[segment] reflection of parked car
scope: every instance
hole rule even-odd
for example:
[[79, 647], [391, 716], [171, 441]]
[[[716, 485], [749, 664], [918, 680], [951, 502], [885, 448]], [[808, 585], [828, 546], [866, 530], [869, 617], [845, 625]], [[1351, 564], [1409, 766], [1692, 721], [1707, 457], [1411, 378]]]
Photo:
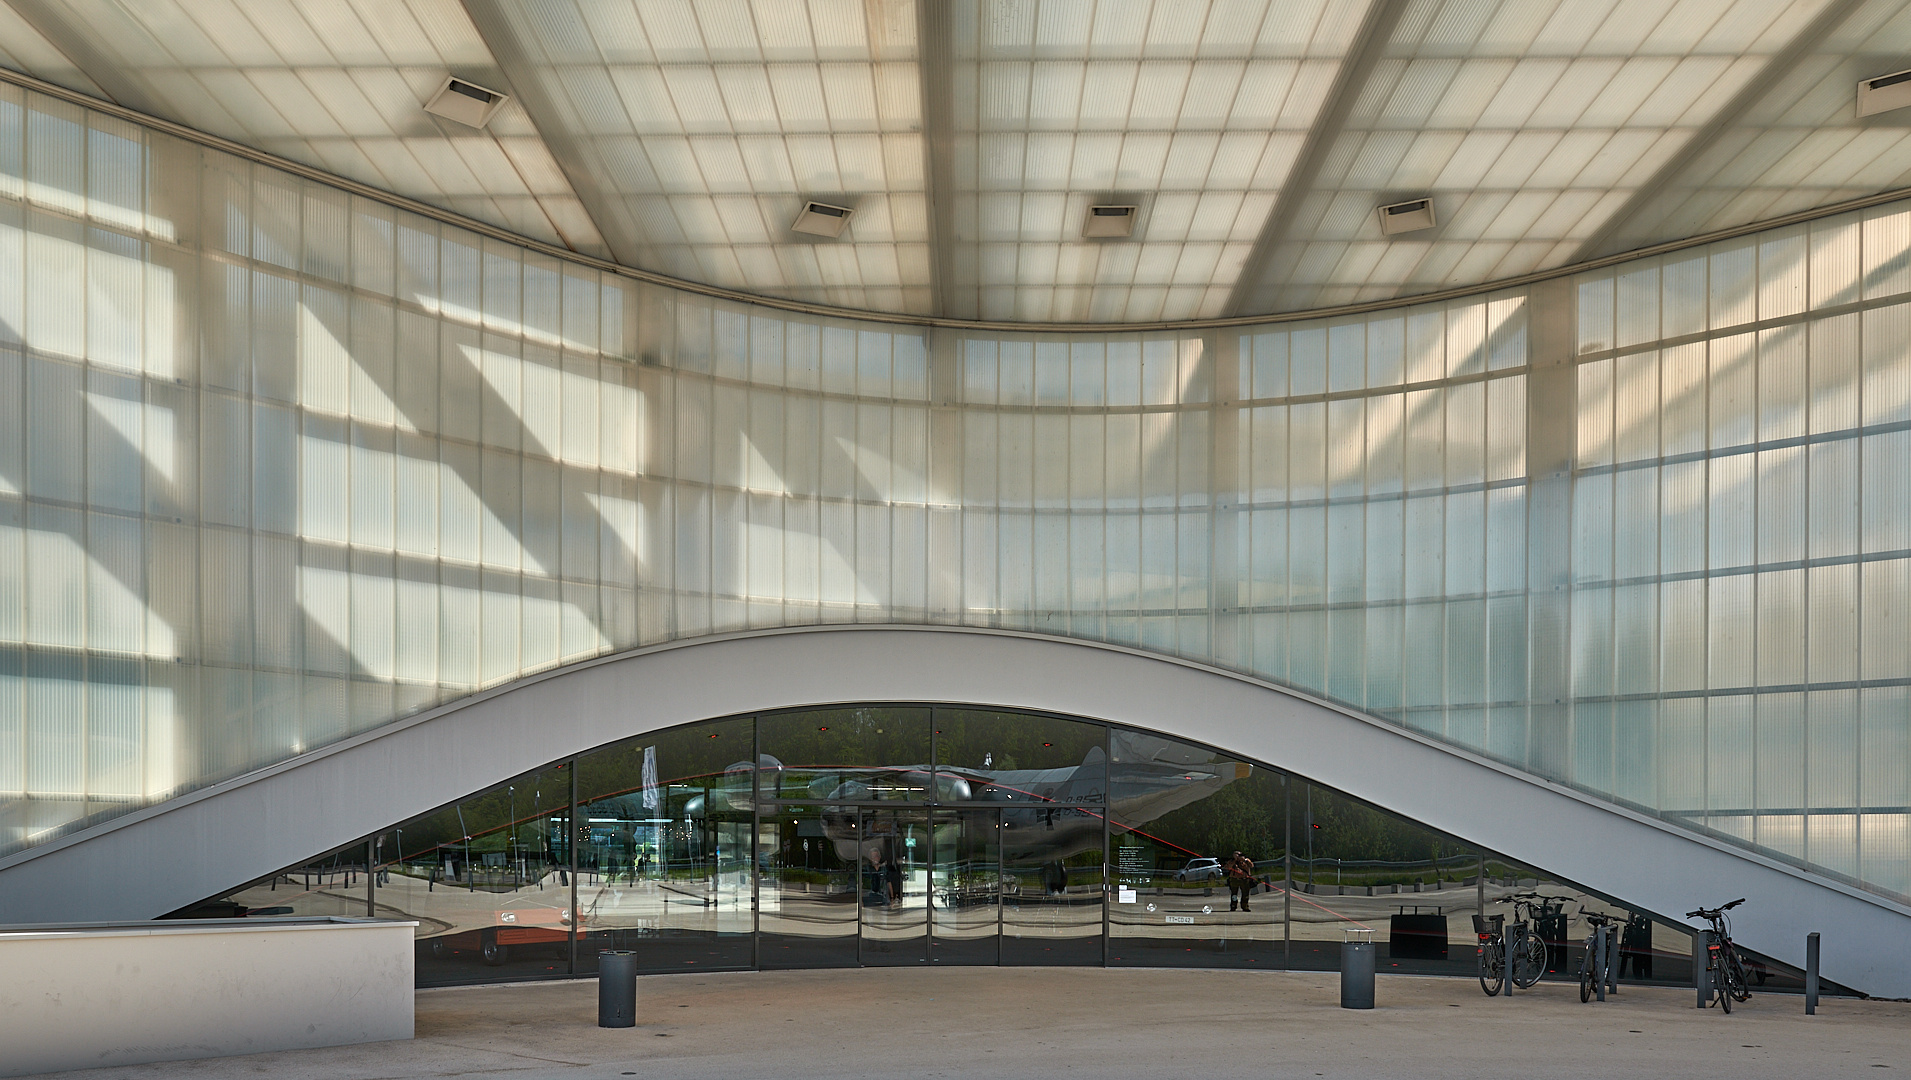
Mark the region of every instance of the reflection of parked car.
[[1201, 857], [1192, 859], [1179, 871], [1174, 874], [1175, 880], [1185, 882], [1193, 881], [1218, 880], [1225, 876], [1218, 858]]

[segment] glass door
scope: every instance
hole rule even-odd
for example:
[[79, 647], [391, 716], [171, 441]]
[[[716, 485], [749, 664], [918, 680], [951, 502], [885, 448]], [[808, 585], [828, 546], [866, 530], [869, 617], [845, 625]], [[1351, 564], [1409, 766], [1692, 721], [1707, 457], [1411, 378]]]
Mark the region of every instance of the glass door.
[[998, 963], [1004, 875], [1000, 855], [1000, 811], [993, 809], [939, 811], [935, 814], [932, 875], [930, 961], [950, 965], [993, 965]]
[[1104, 823], [1100, 808], [1038, 804], [1002, 810], [1003, 921], [1000, 962], [1009, 965], [1099, 965], [1103, 963], [1104, 917]]
[[928, 810], [866, 810], [861, 821], [859, 866], [861, 929], [860, 960], [866, 966], [912, 965], [927, 962], [932, 842]]
[[764, 969], [854, 966], [858, 963], [858, 923], [855, 902], [859, 895], [857, 859], [860, 846], [860, 823], [855, 809], [786, 805], [765, 810], [760, 818], [757, 859], [759, 878], [758, 940], [760, 964]]

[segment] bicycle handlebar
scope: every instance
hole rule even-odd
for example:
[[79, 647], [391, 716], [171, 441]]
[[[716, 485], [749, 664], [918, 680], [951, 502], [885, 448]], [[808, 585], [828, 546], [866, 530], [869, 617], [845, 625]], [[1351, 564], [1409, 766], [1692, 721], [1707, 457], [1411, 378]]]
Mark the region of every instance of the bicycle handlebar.
[[1702, 908], [1685, 913], [1685, 918], [1702, 918], [1710, 920], [1721, 917], [1724, 913], [1746, 902], [1746, 898], [1740, 898], [1715, 909], [1706, 909]]

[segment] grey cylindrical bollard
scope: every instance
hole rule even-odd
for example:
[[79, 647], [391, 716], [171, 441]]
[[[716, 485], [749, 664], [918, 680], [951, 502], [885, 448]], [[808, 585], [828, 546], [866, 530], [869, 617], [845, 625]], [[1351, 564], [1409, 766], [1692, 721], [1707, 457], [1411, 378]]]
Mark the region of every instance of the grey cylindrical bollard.
[[636, 1000], [636, 954], [630, 951], [603, 951], [598, 954], [599, 966], [599, 1009], [598, 1026], [608, 1028], [634, 1027]]
[[1373, 1009], [1375, 1005], [1375, 948], [1369, 931], [1364, 941], [1353, 936], [1360, 931], [1350, 931], [1341, 948], [1341, 1007], [1348, 1009]]
[[1820, 995], [1820, 977], [1819, 973], [1820, 955], [1820, 932], [1811, 932], [1807, 934], [1805, 981], [1805, 1002], [1807, 1015], [1815, 1015]]

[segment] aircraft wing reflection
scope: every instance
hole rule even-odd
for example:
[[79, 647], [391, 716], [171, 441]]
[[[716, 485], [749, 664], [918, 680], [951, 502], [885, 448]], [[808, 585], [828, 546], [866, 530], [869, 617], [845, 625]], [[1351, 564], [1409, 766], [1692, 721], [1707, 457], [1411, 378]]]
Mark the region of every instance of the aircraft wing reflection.
[[[1184, 763], [1172, 760], [1149, 743], [1178, 751], [1180, 745], [1131, 735], [1117, 760], [1109, 763], [1099, 747], [1091, 749], [1081, 765], [1041, 770], [999, 770], [944, 767], [937, 772], [925, 763], [854, 771], [907, 777], [910, 788], [927, 791], [933, 779], [937, 802], [995, 806], [1000, 811], [1004, 862], [1035, 857], [1055, 861], [1083, 851], [1099, 850], [1103, 841], [1102, 808], [1126, 826], [1142, 825], [1201, 800], [1250, 773], [1246, 765], [1229, 762]], [[842, 860], [854, 864], [862, 857], [858, 804], [883, 800], [870, 782], [862, 779], [839, 779], [813, 765], [803, 772], [823, 771], [826, 775], [808, 786], [808, 796], [823, 806], [824, 831]], [[747, 765], [725, 774], [744, 783], [726, 798], [748, 798]], [[760, 767], [771, 772], [785, 768], [783, 764], [767, 758]], [[773, 780], [759, 780], [763, 790], [787, 791]]]

